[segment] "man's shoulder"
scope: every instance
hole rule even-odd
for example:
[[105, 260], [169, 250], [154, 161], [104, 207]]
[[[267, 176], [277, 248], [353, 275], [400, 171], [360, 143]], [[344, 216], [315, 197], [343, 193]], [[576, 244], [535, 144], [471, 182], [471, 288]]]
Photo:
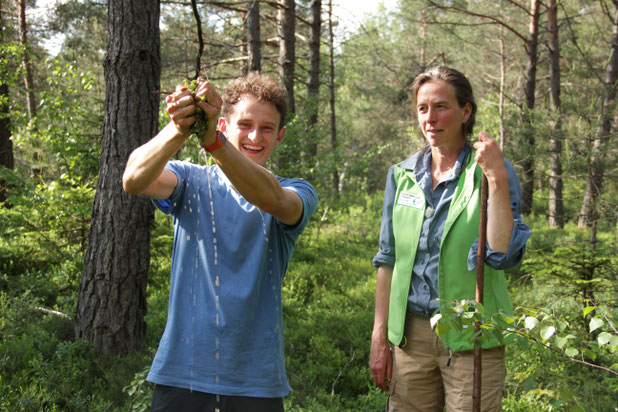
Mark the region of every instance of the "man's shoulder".
[[286, 189], [290, 189], [296, 191], [295, 189], [306, 191], [317, 196], [317, 192], [313, 185], [307, 181], [303, 179], [299, 178], [289, 178], [278, 176], [276, 177], [280, 184], [282, 188]]

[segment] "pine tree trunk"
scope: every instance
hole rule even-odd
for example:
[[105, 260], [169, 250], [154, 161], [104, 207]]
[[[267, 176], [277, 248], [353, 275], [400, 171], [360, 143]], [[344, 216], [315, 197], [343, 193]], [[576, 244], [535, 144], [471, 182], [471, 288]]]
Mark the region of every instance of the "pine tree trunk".
[[[505, 39], [504, 30], [504, 25], [500, 25], [499, 32], [500, 63], [500, 75], [499, 98], [499, 130], [500, 148], [503, 153], [506, 145], [505, 139], [504, 116], [504, 101], [505, 93], [506, 71]], [[501, 0], [500, 5], [500, 14], [502, 18], [504, 14], [503, 4]]]
[[549, 225], [552, 228], [562, 228], [564, 224], [563, 199], [562, 156], [561, 103], [560, 94], [561, 94], [560, 81], [560, 56], [557, 11], [557, 7], [556, 0], [548, 0], [547, 7], [549, 43], [550, 86], [553, 116], [553, 131], [549, 140], [550, 152]]
[[[333, 4], [332, 0], [329, 0], [329, 11], [328, 15], [329, 29], [329, 85], [330, 97], [329, 101], [330, 109], [330, 124], [331, 146], [334, 153], [337, 153], [338, 147], [336, 125], [335, 100], [335, 83], [334, 44], [333, 17]], [[336, 195], [340, 190], [340, 182], [338, 170], [335, 167], [333, 171], [333, 190]]]
[[261, 47], [260, 26], [259, 1], [254, 0], [249, 3], [247, 15], [248, 45], [249, 60], [248, 67], [248, 71], [261, 71]]
[[32, 69], [29, 56], [29, 48], [27, 35], [26, 6], [26, 0], [18, 0], [18, 9], [19, 17], [18, 22], [20, 42], [23, 48], [22, 67], [24, 70], [24, 86], [26, 90], [27, 106], [29, 117], [30, 119], [34, 119], [37, 114], [36, 105], [33, 87]]
[[[0, 103], [0, 168], [3, 167], [12, 170], [14, 167], [14, 160], [10, 126], [10, 117], [8, 105]], [[6, 192], [8, 188], [6, 180], [0, 177], [0, 202], [4, 202], [7, 198]], [[0, 85], [0, 101], [8, 101], [8, 97], [9, 89], [7, 83]]]
[[[318, 121], [319, 94], [320, 82], [320, 50], [321, 28], [321, 0], [312, 0], [310, 7], [312, 19], [311, 22], [311, 28], [309, 42], [309, 62], [307, 96], [307, 107], [309, 126], [313, 128], [317, 125]], [[308, 156], [310, 157], [312, 166], [314, 164], [317, 154], [318, 140], [313, 140], [308, 143]], [[316, 135], [311, 135], [317, 138]]]
[[[12, 170], [14, 167], [14, 157], [11, 137], [9, 105], [2, 103], [9, 101], [9, 88], [7, 83], [2, 83], [0, 86], [0, 166]], [[0, 202], [4, 202], [6, 198], [7, 183], [4, 179], [0, 178]], [[2, 9], [0, 6], [0, 42], [5, 42], [5, 32], [4, 17], [2, 13]]]
[[534, 110], [535, 100], [536, 77], [537, 65], [538, 33], [539, 21], [539, 0], [531, 0], [531, 7], [529, 29], [529, 33], [526, 48], [527, 49], [528, 61], [526, 69], [526, 79], [524, 88], [525, 98], [525, 107], [523, 111], [523, 119], [524, 127], [523, 136], [527, 151], [524, 159], [522, 163], [523, 172], [522, 187], [522, 208], [524, 214], [529, 214], [532, 209], [532, 203], [534, 188], [534, 171], [535, 149], [535, 140], [530, 118], [528, 112]]
[[616, 83], [618, 80], [618, 2], [615, 2], [616, 8], [613, 30], [612, 42], [610, 52], [610, 60], [606, 70], [605, 89], [605, 93], [601, 109], [601, 115], [600, 124], [592, 143], [591, 153], [589, 161], [588, 179], [578, 223], [578, 228], [592, 227], [596, 221], [597, 217], [596, 203], [602, 192], [602, 188], [604, 171], [604, 164], [608, 143], [611, 137], [611, 126], [612, 116], [616, 106]]
[[122, 176], [127, 158], [132, 150], [150, 139], [157, 131], [159, 99], [151, 92], [160, 88], [159, 0], [108, 0], [109, 41], [104, 66], [106, 89], [105, 116], [99, 175], [93, 207], [88, 247], [84, 259], [84, 269], [77, 302], [75, 334], [77, 338], [89, 341], [96, 349], [108, 354], [124, 354], [139, 348], [145, 336], [146, 288], [150, 257], [150, 232], [154, 216], [153, 206], [148, 199], [124, 194], [122, 187]]
[[[288, 93], [288, 118], [294, 117], [295, 113], [294, 83], [295, 61], [295, 9], [296, 5], [295, 0], [280, 0], [278, 15], [280, 34], [280, 50], [279, 54], [280, 76]], [[284, 122], [288, 119], [282, 119]]]

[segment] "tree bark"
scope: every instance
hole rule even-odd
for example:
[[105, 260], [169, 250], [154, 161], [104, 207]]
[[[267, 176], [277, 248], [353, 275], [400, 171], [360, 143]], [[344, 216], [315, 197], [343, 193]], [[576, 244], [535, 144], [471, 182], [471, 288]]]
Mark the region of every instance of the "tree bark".
[[[1, 102], [9, 102], [9, 85], [5, 82], [0, 85], [0, 166], [12, 170], [14, 167], [14, 157], [11, 137], [9, 105]], [[6, 199], [7, 184], [5, 180], [0, 178], [0, 202], [4, 202]], [[5, 32], [4, 17], [2, 13], [2, 9], [0, 6], [0, 42], [5, 42]]]
[[27, 32], [26, 9], [26, 0], [18, 0], [18, 11], [19, 15], [18, 24], [20, 42], [23, 48], [22, 67], [25, 73], [24, 78], [24, 86], [26, 90], [27, 106], [29, 117], [30, 119], [34, 119], [37, 114], [35, 98], [33, 88], [32, 68], [29, 56], [29, 48]]
[[[499, 128], [500, 148], [503, 153], [506, 145], [505, 139], [504, 118], [504, 99], [505, 93], [506, 71], [505, 39], [504, 32], [504, 26], [500, 24], [499, 33], [500, 63], [500, 75], [499, 98]], [[500, 1], [500, 14], [502, 19], [504, 16], [504, 10], [502, 1]]]
[[152, 91], [159, 90], [160, 79], [159, 0], [108, 0], [108, 20], [109, 40], [106, 57], [103, 64], [106, 86], [105, 113], [99, 176], [93, 207], [88, 247], [84, 259], [84, 268], [77, 302], [75, 334], [77, 338], [89, 341], [97, 350], [110, 354], [125, 354], [140, 347], [145, 335], [146, 289], [150, 257], [150, 232], [154, 216], [154, 209], [149, 199], [125, 194], [122, 188], [122, 176], [127, 159], [132, 150], [146, 141], [157, 132], [159, 99]]
[[611, 126], [612, 116], [616, 106], [616, 83], [618, 79], [618, 2], [614, 2], [616, 8], [613, 29], [613, 33], [610, 54], [610, 59], [606, 70], [605, 83], [605, 91], [601, 109], [600, 123], [592, 143], [588, 169], [588, 179], [578, 223], [578, 227], [582, 229], [586, 227], [595, 227], [596, 221], [598, 217], [598, 213], [596, 205], [598, 198], [602, 193], [602, 189], [604, 170], [604, 165], [608, 143], [611, 137]]
[[[280, 44], [279, 60], [280, 68], [280, 76], [288, 93], [288, 118], [294, 117], [295, 113], [294, 83], [295, 61], [295, 9], [296, 5], [295, 0], [280, 0], [280, 4], [278, 13]], [[284, 122], [288, 119], [281, 119]]]
[[[0, 167], [6, 168], [12, 170], [14, 167], [14, 160], [10, 126], [10, 118], [9, 109], [7, 104], [0, 103]], [[6, 191], [8, 189], [6, 180], [0, 177], [0, 202], [4, 202], [7, 198]], [[8, 101], [8, 97], [9, 89], [7, 84], [3, 83], [0, 87], [0, 101]]]
[[558, 24], [556, 0], [548, 0], [547, 7], [549, 43], [550, 85], [550, 90], [552, 106], [552, 121], [553, 131], [549, 140], [550, 152], [549, 225], [552, 228], [563, 228], [564, 224], [563, 199], [562, 157], [561, 101], [560, 96], [561, 92], [560, 83], [560, 58]]
[[247, 18], [248, 42], [248, 72], [255, 71], [261, 71], [261, 48], [259, 2], [258, 0], [254, 0], [248, 5]]
[[[321, 0], [312, 0], [310, 7], [312, 19], [311, 22], [311, 28], [309, 42], [309, 65], [308, 76], [307, 99], [307, 107], [309, 127], [313, 128], [317, 125], [318, 121], [319, 93], [320, 83], [320, 51], [321, 29]], [[316, 138], [308, 143], [308, 153], [313, 166], [317, 153], [318, 142], [316, 134], [311, 134]]]
[[522, 193], [522, 209], [524, 214], [529, 214], [532, 209], [532, 203], [534, 188], [534, 180], [535, 140], [530, 118], [528, 113], [534, 109], [535, 101], [536, 78], [537, 64], [538, 34], [539, 22], [539, 0], [531, 0], [531, 7], [529, 27], [529, 33], [526, 44], [526, 50], [528, 57], [524, 90], [525, 98], [525, 107], [523, 111], [522, 120], [524, 124], [523, 133], [524, 142], [527, 147], [527, 152], [522, 163], [523, 172]]
[[[330, 112], [330, 127], [331, 147], [336, 156], [338, 152], [338, 148], [336, 124], [335, 99], [335, 72], [334, 55], [335, 51], [334, 46], [333, 15], [333, 4], [332, 0], [329, 0], [329, 10], [328, 14], [329, 30], [329, 88], [330, 96], [329, 100]], [[339, 193], [340, 185], [339, 173], [336, 167], [337, 162], [335, 162], [335, 166], [333, 168], [333, 190], [335, 194]]]

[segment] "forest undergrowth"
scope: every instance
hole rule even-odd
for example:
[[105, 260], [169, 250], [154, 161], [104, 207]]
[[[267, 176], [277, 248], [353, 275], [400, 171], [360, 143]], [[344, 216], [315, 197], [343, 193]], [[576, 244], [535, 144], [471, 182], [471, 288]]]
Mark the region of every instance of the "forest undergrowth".
[[[80, 226], [78, 219], [52, 218], [59, 201], [47, 190], [32, 188], [50, 206], [38, 214], [24, 214], [31, 205], [13, 200], [13, 208], [0, 210], [0, 411], [147, 411], [153, 386], [144, 380], [166, 322], [170, 259], [173, 240], [170, 219], [158, 213], [151, 243], [152, 257], [148, 288], [147, 334], [142, 349], [127, 356], [102, 357], [85, 342], [75, 341], [73, 318], [83, 263], [78, 238], [66, 238], [70, 232]], [[518, 308], [511, 330], [518, 335], [516, 342], [507, 346], [507, 379], [503, 407], [507, 411], [613, 411], [618, 388], [616, 342], [616, 236], [613, 228], [600, 228], [598, 251], [590, 252], [587, 233], [568, 225], [564, 230], [546, 229], [543, 217], [531, 217], [532, 234], [524, 263], [507, 274], [514, 306]], [[378, 244], [381, 198], [378, 194], [358, 199], [354, 205], [319, 209], [297, 245], [283, 287], [285, 346], [288, 378], [294, 391], [285, 399], [286, 411], [382, 411], [388, 395], [374, 387], [368, 366], [376, 274], [371, 262]], [[86, 190], [80, 193], [86, 200], [92, 193]]]

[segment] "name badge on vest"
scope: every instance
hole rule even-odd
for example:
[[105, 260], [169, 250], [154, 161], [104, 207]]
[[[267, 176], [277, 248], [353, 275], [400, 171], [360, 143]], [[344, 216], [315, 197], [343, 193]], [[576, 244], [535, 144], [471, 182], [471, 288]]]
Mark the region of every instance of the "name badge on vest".
[[408, 192], [401, 192], [401, 193], [398, 199], [398, 204], [411, 207], [418, 209], [423, 209], [425, 202], [424, 198], [422, 196], [418, 195]]

